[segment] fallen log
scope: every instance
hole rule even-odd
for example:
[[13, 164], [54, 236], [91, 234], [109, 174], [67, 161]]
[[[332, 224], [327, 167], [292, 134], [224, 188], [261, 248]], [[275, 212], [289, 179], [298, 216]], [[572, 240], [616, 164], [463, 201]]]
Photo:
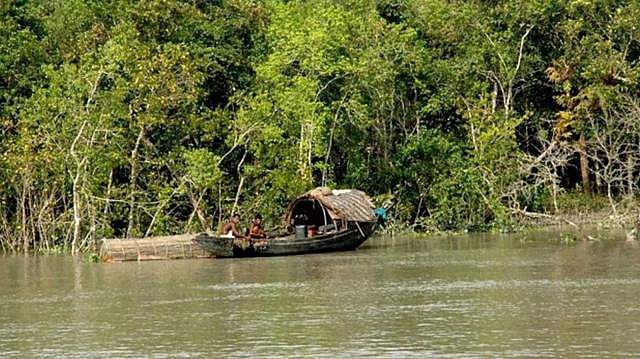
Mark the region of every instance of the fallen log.
[[155, 260], [196, 258], [212, 258], [218, 256], [231, 256], [233, 249], [233, 239], [227, 238], [211, 237], [204, 234], [184, 234], [180, 235], [164, 236], [129, 239], [103, 239], [100, 251], [100, 255], [103, 261], [107, 262], [118, 261], [132, 261]]

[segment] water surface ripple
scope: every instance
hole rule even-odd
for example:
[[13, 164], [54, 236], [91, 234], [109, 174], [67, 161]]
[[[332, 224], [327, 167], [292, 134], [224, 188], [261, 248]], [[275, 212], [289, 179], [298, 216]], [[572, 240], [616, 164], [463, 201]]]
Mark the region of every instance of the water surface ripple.
[[357, 251], [288, 257], [88, 264], [71, 257], [0, 257], [0, 357], [83, 358], [303, 357], [322, 358], [349, 357], [395, 358], [580, 357], [640, 356], [640, 306], [640, 246], [616, 240], [570, 243], [548, 240], [561, 233], [544, 233], [545, 239], [525, 238], [521, 235], [475, 235], [431, 239], [373, 238]]

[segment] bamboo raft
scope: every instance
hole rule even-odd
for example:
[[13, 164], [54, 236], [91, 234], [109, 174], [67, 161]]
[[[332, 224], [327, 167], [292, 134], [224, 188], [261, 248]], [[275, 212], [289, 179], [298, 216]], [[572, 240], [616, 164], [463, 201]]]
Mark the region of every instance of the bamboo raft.
[[232, 240], [225, 238], [218, 239], [218, 242], [212, 242], [210, 237], [206, 241], [202, 240], [203, 234], [183, 234], [181, 235], [163, 236], [138, 239], [104, 239], [100, 251], [100, 256], [105, 262], [120, 261], [136, 261], [155, 260], [178, 259], [201, 258], [212, 258], [218, 256], [229, 256], [233, 246]]

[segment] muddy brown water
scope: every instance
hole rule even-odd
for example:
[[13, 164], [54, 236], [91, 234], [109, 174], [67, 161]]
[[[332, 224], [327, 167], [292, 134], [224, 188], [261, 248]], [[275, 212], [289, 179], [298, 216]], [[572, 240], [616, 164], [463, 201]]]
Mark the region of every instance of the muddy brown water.
[[424, 239], [374, 237], [356, 251], [285, 257], [236, 259], [209, 259], [93, 264], [68, 256], [0, 256], [0, 357], [174, 358], [185, 357], [373, 357], [377, 358], [440, 357], [484, 358], [489, 357], [637, 357], [640, 353], [640, 244], [626, 242], [618, 238], [569, 243], [561, 230], [531, 234], [493, 235], [488, 234]]

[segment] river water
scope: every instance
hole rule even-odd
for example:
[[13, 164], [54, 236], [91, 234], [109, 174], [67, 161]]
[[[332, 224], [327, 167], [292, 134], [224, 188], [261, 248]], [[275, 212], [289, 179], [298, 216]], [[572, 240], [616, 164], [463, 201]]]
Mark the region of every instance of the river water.
[[541, 232], [533, 234], [497, 235], [474, 235], [423, 239], [374, 237], [354, 252], [268, 258], [179, 260], [104, 264], [87, 263], [69, 256], [0, 256], [0, 357], [85, 357], [96, 358], [131, 357], [175, 358], [184, 357], [373, 357], [377, 358], [440, 357], [615, 357], [640, 355], [640, 244], [608, 239], [567, 243], [561, 232]]

